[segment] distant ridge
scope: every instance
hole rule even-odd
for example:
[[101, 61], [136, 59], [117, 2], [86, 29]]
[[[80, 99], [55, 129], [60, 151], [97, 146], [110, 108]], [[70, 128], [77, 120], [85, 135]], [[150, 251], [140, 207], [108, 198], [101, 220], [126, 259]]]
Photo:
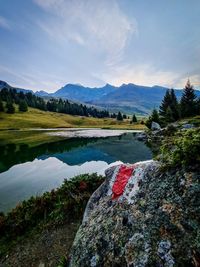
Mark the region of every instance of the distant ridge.
[[[128, 84], [123, 84], [118, 87], [107, 84], [102, 87], [85, 87], [79, 84], [68, 84], [59, 89], [53, 93], [48, 93], [44, 91], [39, 91], [35, 92], [36, 95], [43, 97], [48, 97], [62, 98], [67, 99], [72, 101], [85, 103], [89, 105], [93, 105], [111, 110], [112, 111], [116, 111], [120, 110], [127, 113], [149, 114], [153, 108], [158, 108], [162, 100], [165, 93], [168, 88], [161, 86], [156, 85], [151, 87], [147, 86], [138, 85], [130, 83]], [[9, 88], [14, 88], [4, 81], [0, 81], [0, 89], [4, 87]], [[182, 90], [175, 89], [176, 96], [180, 99], [182, 94]], [[26, 92], [27, 91], [34, 93], [34, 91], [20, 88], [16, 88], [17, 90]], [[200, 97], [200, 91], [196, 90], [195, 92], [198, 97]]]
[[7, 82], [0, 80], [0, 90], [4, 88], [11, 89], [16, 89], [17, 91], [28, 92], [32, 92], [34, 95], [34, 92], [32, 90], [28, 89], [26, 89], [14, 87], [8, 84]]

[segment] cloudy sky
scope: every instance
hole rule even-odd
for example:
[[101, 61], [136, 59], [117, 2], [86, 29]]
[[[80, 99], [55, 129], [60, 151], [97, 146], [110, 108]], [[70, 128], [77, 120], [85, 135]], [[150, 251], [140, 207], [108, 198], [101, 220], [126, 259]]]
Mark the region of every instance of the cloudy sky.
[[53, 91], [68, 83], [77, 83], [87, 86], [102, 86], [106, 83], [117, 85], [124, 83], [132, 83], [144, 85], [162, 85], [177, 88], [182, 88], [189, 77], [196, 88], [200, 88], [200, 0], [88, 0], [0, 0], [0, 78], [15, 86], [37, 90]]

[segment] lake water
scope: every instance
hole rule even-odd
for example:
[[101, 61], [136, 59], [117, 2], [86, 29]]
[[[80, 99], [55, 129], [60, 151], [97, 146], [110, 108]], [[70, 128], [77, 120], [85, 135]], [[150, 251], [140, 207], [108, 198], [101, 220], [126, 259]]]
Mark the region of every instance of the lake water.
[[138, 161], [152, 159], [152, 154], [149, 148], [143, 143], [136, 140], [135, 133], [130, 132], [123, 134], [119, 132], [120, 136], [99, 137], [106, 135], [104, 130], [99, 130], [98, 138], [92, 138], [84, 132], [83, 137], [78, 133], [78, 137], [71, 137], [70, 139], [42, 145], [34, 148], [30, 148], [26, 145], [17, 146], [13, 145], [9, 145], [1, 147], [0, 164], [0, 211], [7, 211], [14, 207], [17, 203], [34, 195], [40, 195], [44, 192], [60, 186], [64, 179], [69, 179], [74, 176], [79, 174], [96, 172], [100, 174], [104, 174], [105, 169], [114, 164], [118, 164], [122, 162], [127, 163], [134, 163]]

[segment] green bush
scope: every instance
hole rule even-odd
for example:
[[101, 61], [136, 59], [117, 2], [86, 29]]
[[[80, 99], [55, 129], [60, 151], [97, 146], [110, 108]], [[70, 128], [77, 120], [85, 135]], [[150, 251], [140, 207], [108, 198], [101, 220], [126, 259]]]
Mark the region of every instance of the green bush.
[[22, 236], [35, 227], [41, 225], [41, 226], [50, 223], [54, 225], [72, 221], [78, 219], [82, 217], [86, 205], [91, 195], [101, 184], [105, 178], [94, 173], [95, 174], [86, 174], [77, 176], [70, 180], [65, 180], [61, 187], [57, 189], [50, 192], [45, 192], [42, 196], [32, 197], [30, 199], [18, 204], [12, 211], [5, 215], [0, 212], [0, 257], [3, 250], [2, 248], [2, 244], [9, 243], [9, 240], [14, 240], [19, 237]]
[[165, 164], [163, 165], [174, 166], [183, 166], [187, 168], [196, 166], [200, 164], [200, 128], [195, 128], [197, 129], [191, 129], [184, 131], [180, 131], [176, 133], [176, 135], [170, 138], [166, 139], [161, 147], [160, 152], [161, 152], [159, 156], [157, 157]]

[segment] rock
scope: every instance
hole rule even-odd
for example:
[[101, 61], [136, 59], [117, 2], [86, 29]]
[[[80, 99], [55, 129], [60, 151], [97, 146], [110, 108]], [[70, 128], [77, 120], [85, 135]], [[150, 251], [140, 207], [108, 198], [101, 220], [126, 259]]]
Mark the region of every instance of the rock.
[[147, 141], [148, 137], [146, 133], [144, 132], [138, 132], [140, 133], [136, 133], [135, 138], [139, 141]]
[[183, 130], [188, 129], [194, 128], [196, 127], [192, 124], [187, 123], [182, 125], [182, 129], [185, 129]]
[[[86, 266], [109, 266], [131, 266], [135, 267], [156, 266], [166, 267], [181, 266], [198, 266], [195, 262], [199, 263], [200, 224], [199, 199], [200, 187], [199, 183], [200, 177], [199, 173], [186, 173], [182, 170], [177, 169], [168, 171], [163, 173], [158, 162], [152, 160], [133, 164], [119, 165], [111, 168], [106, 171], [106, 180], [94, 193], [91, 197], [86, 208], [82, 224], [77, 233], [72, 247], [69, 266], [71, 267]], [[182, 183], [183, 178], [185, 182]]]
[[156, 122], [153, 121], [151, 125], [151, 130], [154, 130], [152, 131], [157, 130], [161, 130], [161, 126]]

